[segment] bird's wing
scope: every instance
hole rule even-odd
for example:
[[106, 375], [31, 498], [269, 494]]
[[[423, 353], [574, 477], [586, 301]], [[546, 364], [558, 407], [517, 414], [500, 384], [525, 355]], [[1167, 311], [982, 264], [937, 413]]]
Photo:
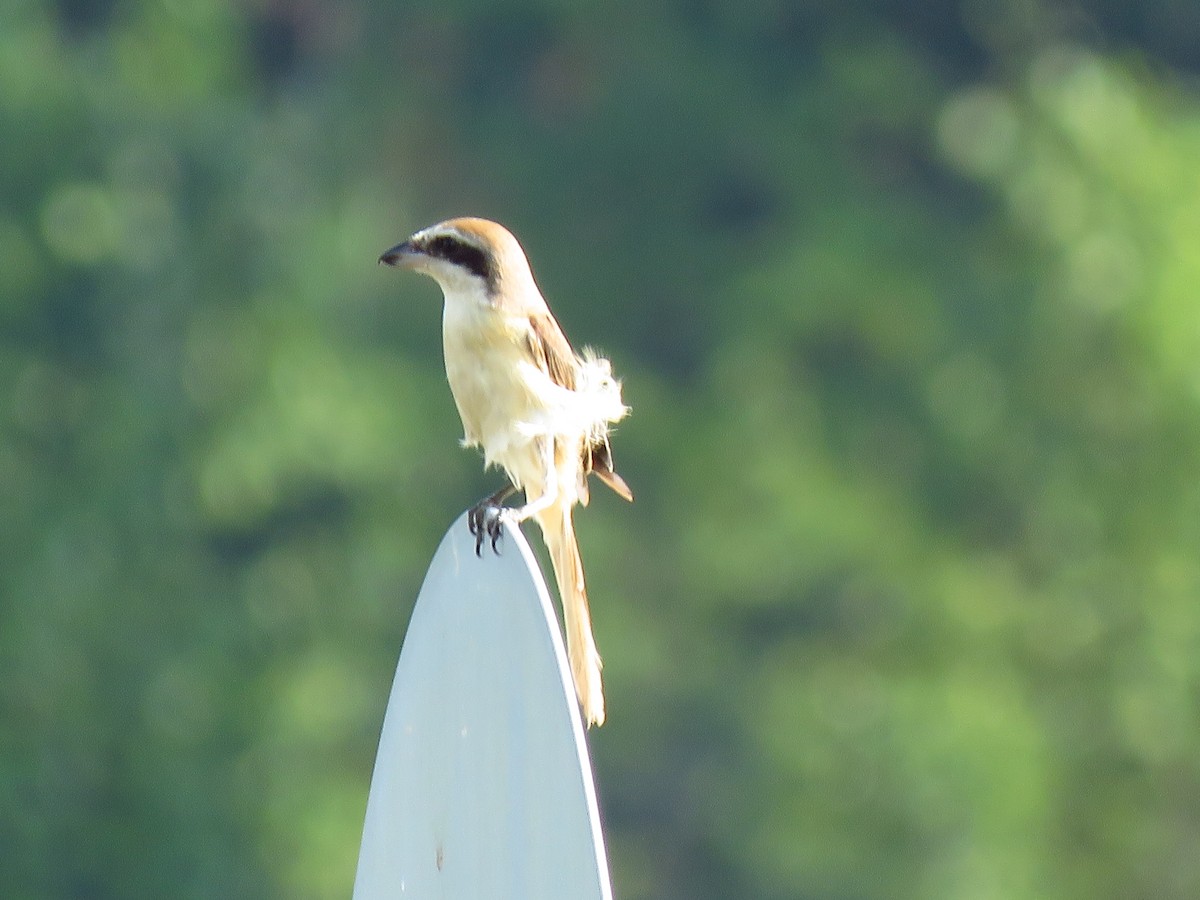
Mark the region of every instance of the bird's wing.
[[609, 487], [625, 500], [632, 502], [634, 498], [632, 491], [622, 477], [614, 471], [610, 445], [608, 439], [593, 444], [585, 450], [585, 467], [598, 477]]
[[527, 338], [528, 349], [535, 364], [549, 375], [553, 382], [573, 391], [576, 384], [576, 370], [577, 364], [575, 354], [563, 332], [553, 317], [547, 313], [531, 315], [529, 319], [530, 328]]
[[[548, 374], [554, 383], [574, 391], [576, 384], [577, 358], [567, 339], [553, 317], [547, 313], [530, 316], [530, 328], [527, 340], [529, 351], [536, 365]], [[580, 478], [580, 501], [587, 506], [588, 496], [586, 474], [593, 473], [621, 497], [629, 501], [633, 500], [632, 492], [624, 480], [613, 469], [611, 450], [606, 438], [584, 447], [582, 460], [583, 466]]]

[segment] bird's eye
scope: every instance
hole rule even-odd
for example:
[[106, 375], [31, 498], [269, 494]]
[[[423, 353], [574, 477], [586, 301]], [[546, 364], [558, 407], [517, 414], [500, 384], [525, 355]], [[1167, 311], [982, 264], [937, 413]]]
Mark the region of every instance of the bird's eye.
[[426, 249], [428, 254], [442, 258], [450, 258], [453, 254], [455, 245], [459, 242], [448, 236], [439, 236], [430, 241]]
[[439, 235], [428, 242], [424, 249], [428, 255], [442, 259], [462, 267], [486, 281], [491, 281], [493, 277], [490, 257], [485, 251], [456, 237], [448, 235]]

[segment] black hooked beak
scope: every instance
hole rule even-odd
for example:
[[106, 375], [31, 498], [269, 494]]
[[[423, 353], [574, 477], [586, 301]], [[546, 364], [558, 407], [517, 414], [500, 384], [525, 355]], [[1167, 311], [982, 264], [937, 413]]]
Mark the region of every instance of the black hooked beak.
[[417, 258], [425, 254], [410, 241], [405, 241], [384, 252], [379, 258], [379, 263], [395, 267], [408, 267]]

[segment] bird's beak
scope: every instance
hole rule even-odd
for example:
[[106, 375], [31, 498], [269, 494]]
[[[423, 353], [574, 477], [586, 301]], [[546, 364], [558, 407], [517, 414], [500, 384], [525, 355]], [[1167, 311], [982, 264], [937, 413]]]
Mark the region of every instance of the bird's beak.
[[401, 268], [412, 268], [416, 261], [425, 255], [410, 242], [406, 241], [389, 249], [379, 257], [379, 263]]

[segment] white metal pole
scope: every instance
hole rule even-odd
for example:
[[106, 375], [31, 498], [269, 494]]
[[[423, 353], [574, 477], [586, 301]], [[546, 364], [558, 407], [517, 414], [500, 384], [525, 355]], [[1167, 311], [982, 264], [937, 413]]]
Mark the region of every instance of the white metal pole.
[[354, 890], [355, 900], [390, 898], [512, 898], [516, 900], [611, 900], [611, 888], [587, 746], [556, 616], [535, 558], [520, 531], [506, 524], [498, 557], [485, 542], [483, 555], [477, 558], [464, 514], [447, 532], [428, 570], [408, 628], [386, 712], [369, 798]]

